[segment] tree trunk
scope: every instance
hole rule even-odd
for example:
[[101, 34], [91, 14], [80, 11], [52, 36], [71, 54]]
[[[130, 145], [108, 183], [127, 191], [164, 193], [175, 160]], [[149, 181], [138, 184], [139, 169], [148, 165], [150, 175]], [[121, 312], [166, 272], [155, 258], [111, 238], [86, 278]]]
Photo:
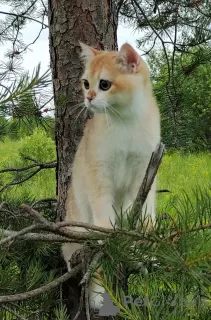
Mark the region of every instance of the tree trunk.
[[[79, 40], [98, 49], [106, 50], [117, 49], [117, 18], [113, 0], [49, 0], [49, 10], [50, 50], [53, 84], [55, 107], [56, 111], [55, 118], [56, 123], [55, 128], [57, 151], [57, 184], [58, 206], [58, 220], [63, 220], [65, 213], [65, 205], [67, 193], [71, 179], [71, 168], [74, 156], [79, 142], [82, 135], [86, 118], [82, 116], [75, 120], [79, 112], [74, 112], [75, 107], [79, 102], [83, 101], [82, 93], [79, 79], [83, 70], [83, 66], [79, 56], [80, 52]], [[76, 299], [71, 299], [70, 292], [64, 298], [69, 300], [71, 308], [70, 319], [73, 319], [76, 312], [79, 306], [80, 291], [77, 286], [78, 282], [77, 279], [74, 283], [70, 281], [71, 286], [66, 292], [70, 291], [76, 295]], [[86, 319], [82, 316], [77, 319]]]

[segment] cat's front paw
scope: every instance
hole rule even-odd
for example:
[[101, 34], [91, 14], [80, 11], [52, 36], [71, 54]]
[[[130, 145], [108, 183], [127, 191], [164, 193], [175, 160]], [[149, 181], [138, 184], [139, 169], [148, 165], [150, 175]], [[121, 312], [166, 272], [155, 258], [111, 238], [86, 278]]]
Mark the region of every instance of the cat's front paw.
[[89, 301], [91, 309], [95, 310], [99, 310], [102, 307], [103, 303], [103, 295], [105, 291], [105, 289], [101, 286], [92, 280], [91, 281], [89, 287]]

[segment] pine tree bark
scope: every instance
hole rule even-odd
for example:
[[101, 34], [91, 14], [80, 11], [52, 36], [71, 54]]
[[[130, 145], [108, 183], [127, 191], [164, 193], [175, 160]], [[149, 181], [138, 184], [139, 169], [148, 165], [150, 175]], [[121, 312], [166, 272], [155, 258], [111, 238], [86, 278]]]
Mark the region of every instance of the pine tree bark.
[[[71, 167], [78, 144], [82, 135], [85, 122], [85, 117], [79, 117], [76, 123], [76, 115], [78, 114], [73, 112], [75, 106], [83, 100], [80, 84], [80, 78], [83, 68], [79, 55], [80, 51], [79, 40], [98, 49], [106, 50], [117, 49], [117, 19], [114, 1], [110, 0], [49, 0], [49, 35], [51, 64], [55, 106], [55, 131], [57, 151], [57, 185], [58, 207], [58, 220], [63, 220], [65, 213], [65, 206], [67, 193], [71, 180]], [[73, 319], [79, 306], [80, 292], [77, 278], [73, 281], [70, 281], [70, 285], [67, 289], [64, 299], [69, 300], [70, 319]], [[78, 319], [87, 319], [82, 314]]]

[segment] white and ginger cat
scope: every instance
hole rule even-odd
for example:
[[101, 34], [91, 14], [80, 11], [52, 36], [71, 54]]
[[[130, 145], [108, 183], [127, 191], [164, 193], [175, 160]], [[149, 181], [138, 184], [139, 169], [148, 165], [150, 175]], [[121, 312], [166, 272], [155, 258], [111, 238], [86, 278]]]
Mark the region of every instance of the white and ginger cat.
[[[89, 109], [94, 112], [93, 118], [88, 121], [74, 160], [72, 171], [72, 181], [68, 192], [66, 206], [66, 221], [73, 221], [84, 222], [107, 228], [112, 228], [111, 223], [115, 225], [115, 214], [114, 207], [118, 212], [122, 207], [123, 213], [132, 205], [136, 197], [144, 176], [152, 153], [160, 141], [160, 120], [159, 111], [152, 90], [148, 66], [133, 48], [129, 44], [125, 43], [118, 52], [111, 51], [99, 51], [81, 43], [83, 57], [85, 61], [85, 71], [82, 77], [85, 105]], [[99, 307], [102, 301], [103, 288], [92, 280], [90, 286], [90, 302], [92, 307]], [[153, 220], [155, 213], [156, 182], [154, 181], [143, 209]], [[63, 245], [63, 254], [69, 268], [69, 261], [72, 255], [81, 245], [71, 243]], [[73, 230], [86, 231], [82, 228], [73, 228]]]

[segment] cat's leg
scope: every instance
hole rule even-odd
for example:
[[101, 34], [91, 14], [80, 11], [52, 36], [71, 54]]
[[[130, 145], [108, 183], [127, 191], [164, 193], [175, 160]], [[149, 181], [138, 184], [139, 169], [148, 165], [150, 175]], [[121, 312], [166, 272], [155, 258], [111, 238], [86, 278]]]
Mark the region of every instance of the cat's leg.
[[[113, 199], [112, 184], [112, 180], [109, 176], [108, 171], [104, 170], [100, 167], [98, 171], [95, 166], [95, 170], [91, 171], [90, 169], [87, 184], [89, 186], [88, 191], [88, 197], [92, 215], [92, 224], [100, 227], [112, 229], [115, 222], [115, 212], [113, 208]], [[93, 276], [90, 282], [89, 287], [89, 298], [90, 304], [93, 309], [98, 309], [102, 306], [103, 300], [103, 293], [105, 292], [104, 288], [100, 285], [98, 280]], [[102, 271], [98, 270], [98, 274]], [[99, 243], [103, 243], [100, 240]]]
[[104, 194], [98, 195], [96, 199], [93, 199], [92, 204], [91, 202], [92, 214], [93, 224], [100, 227], [109, 228], [111, 229], [115, 223], [115, 211], [113, 207], [113, 199], [112, 195], [108, 193], [109, 194]]
[[[66, 214], [65, 221], [70, 221], [83, 222], [90, 223], [89, 208], [87, 200], [83, 197], [82, 193], [78, 193], [79, 197], [77, 200], [73, 193], [73, 189], [71, 186], [68, 191], [66, 205]], [[78, 243], [66, 243], [62, 246], [61, 250], [62, 249], [63, 256], [66, 262], [68, 270], [70, 271], [71, 269], [70, 264], [70, 260], [74, 252], [82, 247], [82, 245]], [[69, 230], [76, 231], [84, 232], [86, 231], [84, 228], [80, 227], [68, 227]]]
[[[96, 197], [93, 197], [91, 201], [92, 211], [93, 217], [92, 215], [93, 223], [94, 225], [106, 228], [110, 228], [110, 230], [115, 223], [115, 212], [112, 206], [113, 204], [113, 198], [111, 194], [106, 193], [102, 192], [102, 194], [98, 193]], [[105, 289], [100, 285], [98, 280], [94, 277], [93, 277], [90, 282], [89, 287], [89, 298], [90, 304], [93, 309], [98, 309], [102, 306], [103, 302], [103, 295], [105, 291]], [[97, 273], [101, 273], [101, 269], [99, 269]], [[103, 241], [99, 241], [100, 243]]]
[[81, 245], [77, 243], [66, 243], [62, 245], [62, 253], [66, 263], [66, 264], [69, 272], [71, 270], [70, 263], [71, 258], [74, 252], [82, 247], [81, 246]]

